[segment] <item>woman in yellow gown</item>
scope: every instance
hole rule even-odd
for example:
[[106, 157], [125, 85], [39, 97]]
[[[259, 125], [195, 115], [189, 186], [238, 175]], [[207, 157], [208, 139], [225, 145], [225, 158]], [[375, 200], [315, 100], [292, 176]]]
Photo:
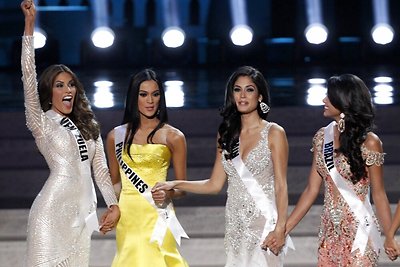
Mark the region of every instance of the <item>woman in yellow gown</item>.
[[159, 267], [179, 267], [188, 265], [179, 252], [176, 245], [180, 243], [180, 237], [188, 237], [176, 218], [172, 205], [171, 199], [183, 196], [183, 192], [178, 190], [172, 191], [162, 191], [151, 194], [151, 189], [157, 182], [165, 181], [170, 163], [172, 161], [176, 179], [182, 180], [186, 179], [186, 141], [183, 133], [167, 123], [167, 112], [163, 87], [155, 72], [149, 69], [145, 69], [131, 78], [125, 105], [125, 112], [122, 125], [113, 129], [107, 136], [107, 152], [112, 180], [119, 198], [119, 204], [121, 215], [116, 231], [117, 250], [112, 266]]

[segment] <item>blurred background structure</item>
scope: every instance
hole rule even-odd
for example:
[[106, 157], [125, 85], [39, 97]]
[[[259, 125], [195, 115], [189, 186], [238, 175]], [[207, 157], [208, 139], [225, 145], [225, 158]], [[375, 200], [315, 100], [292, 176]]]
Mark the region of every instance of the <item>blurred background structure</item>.
[[[251, 65], [261, 70], [271, 85], [272, 105], [269, 119], [282, 125], [287, 132], [290, 148], [288, 179], [290, 205], [294, 205], [306, 184], [311, 158], [309, 151], [313, 134], [328, 122], [322, 115], [322, 99], [326, 93], [326, 79], [335, 74], [352, 73], [362, 78], [370, 89], [377, 111], [376, 130], [383, 142], [386, 154], [385, 169], [385, 183], [390, 202], [394, 205], [400, 198], [400, 95], [399, 91], [400, 45], [399, 35], [400, 23], [400, 2], [395, 0], [191, 0], [35, 0], [38, 10], [36, 62], [39, 73], [50, 64], [61, 63], [68, 65], [82, 81], [97, 116], [101, 123], [103, 136], [121, 121], [124, 98], [130, 76], [141, 69], [151, 67], [161, 74], [164, 81], [171, 123], [186, 134], [188, 146], [188, 179], [204, 179], [210, 174], [215, 154], [215, 137], [220, 120], [219, 109], [223, 103], [225, 83], [232, 71], [242, 65]], [[0, 258], [8, 256], [7, 267], [19, 262], [8, 254], [23, 252], [27, 211], [48, 176], [47, 166], [35, 146], [33, 138], [26, 128], [25, 123], [20, 65], [21, 38], [24, 20], [17, 0], [0, 0], [0, 211], [5, 216], [0, 216]], [[222, 266], [223, 230], [215, 226], [223, 224], [223, 206], [227, 193], [223, 190], [218, 196], [202, 196], [190, 195], [176, 202], [177, 210], [182, 209], [192, 237], [185, 251], [192, 262], [191, 266]], [[311, 253], [316, 253], [315, 245], [318, 216], [317, 212], [295, 234], [299, 238], [307, 238]], [[202, 264], [202, 255], [189, 250], [203, 244], [213, 244], [201, 251], [208, 255], [214, 250], [215, 263]], [[288, 266], [313, 266], [314, 262], [299, 263], [307, 252], [300, 250], [297, 258], [292, 258]], [[105, 241], [113, 249], [113, 236], [105, 238], [95, 237], [95, 249], [101, 249]], [[93, 266], [107, 266], [108, 259], [94, 261]], [[203, 221], [210, 220], [201, 227], [193, 218]], [[315, 205], [318, 212], [322, 201], [320, 197]], [[392, 266], [386, 262], [381, 266]]]

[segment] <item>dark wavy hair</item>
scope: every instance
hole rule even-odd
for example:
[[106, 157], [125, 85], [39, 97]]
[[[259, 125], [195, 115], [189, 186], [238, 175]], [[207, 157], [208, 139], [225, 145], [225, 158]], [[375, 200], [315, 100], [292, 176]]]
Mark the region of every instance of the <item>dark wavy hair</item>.
[[[227, 82], [225, 92], [225, 100], [224, 105], [221, 109], [220, 115], [224, 118], [219, 127], [219, 135], [218, 144], [220, 148], [227, 151], [226, 159], [232, 159], [232, 152], [238, 141], [242, 125], [241, 124], [241, 115], [238, 111], [234, 98], [233, 93], [234, 86], [237, 79], [242, 76], [248, 76], [253, 81], [257, 88], [259, 94], [262, 95], [262, 101], [270, 107], [269, 85], [260, 71], [250, 66], [242, 66], [237, 69], [230, 77]], [[258, 104], [257, 109], [258, 114], [264, 121], [267, 117], [268, 113], [263, 113]]]
[[122, 124], [128, 123], [127, 133], [125, 145], [129, 156], [131, 157], [130, 152], [130, 148], [132, 144], [133, 138], [137, 131], [140, 125], [140, 113], [138, 107], [138, 102], [139, 92], [140, 86], [143, 82], [152, 80], [156, 82], [158, 86], [160, 93], [160, 100], [157, 112], [155, 113], [155, 117], [157, 117], [160, 121], [156, 128], [148, 135], [147, 140], [148, 143], [153, 143], [152, 139], [157, 130], [163, 127], [163, 126], [168, 120], [166, 104], [165, 95], [163, 84], [157, 75], [156, 72], [151, 69], [144, 69], [131, 77], [129, 84], [127, 95], [125, 101], [125, 109]]
[[68, 116], [78, 128], [85, 140], [91, 139], [96, 140], [100, 134], [100, 127], [91, 108], [90, 103], [86, 95], [82, 84], [74, 73], [66, 66], [61, 64], [51, 65], [44, 70], [41, 75], [38, 82], [38, 89], [41, 106], [45, 112], [51, 109], [51, 103], [54, 83], [57, 75], [64, 72], [71, 75], [76, 87], [76, 94], [74, 100], [72, 112]]
[[351, 179], [354, 184], [367, 176], [365, 165], [361, 152], [361, 146], [366, 139], [368, 132], [373, 131], [374, 125], [375, 111], [372, 102], [370, 91], [362, 80], [358, 77], [352, 74], [345, 74], [338, 76], [334, 76], [329, 79], [327, 83], [328, 96], [329, 100], [334, 107], [345, 114], [345, 131], [339, 135], [340, 145], [337, 151], [341, 153], [347, 158], [352, 175]]

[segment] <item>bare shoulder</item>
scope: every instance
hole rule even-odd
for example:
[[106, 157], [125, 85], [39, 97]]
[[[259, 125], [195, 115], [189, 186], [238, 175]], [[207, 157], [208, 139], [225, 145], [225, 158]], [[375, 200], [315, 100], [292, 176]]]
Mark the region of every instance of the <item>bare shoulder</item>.
[[112, 130], [108, 132], [107, 136], [107, 140], [114, 140], [115, 138], [115, 131], [113, 128]]
[[162, 128], [161, 130], [164, 131], [167, 143], [168, 143], [172, 144], [176, 142], [180, 142], [185, 141], [185, 136], [182, 131], [168, 124], [165, 124]]
[[370, 131], [367, 135], [366, 139], [364, 142], [364, 144], [368, 150], [381, 152], [382, 150], [383, 152], [382, 143], [382, 142], [379, 137], [375, 133], [371, 132]]
[[277, 136], [286, 136], [286, 134], [284, 128], [278, 124], [274, 122], [270, 122], [271, 124], [270, 129], [269, 131], [270, 135]]

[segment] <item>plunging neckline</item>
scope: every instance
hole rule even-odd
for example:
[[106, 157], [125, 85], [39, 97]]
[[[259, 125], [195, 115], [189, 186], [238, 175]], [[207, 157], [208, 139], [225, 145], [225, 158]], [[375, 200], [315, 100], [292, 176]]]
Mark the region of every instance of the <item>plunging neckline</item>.
[[240, 154], [240, 136], [239, 139], [239, 156], [243, 163], [247, 163], [247, 161], [249, 158], [254, 152], [261, 144], [264, 138], [263, 137], [263, 133], [269, 124], [269, 122], [266, 122], [263, 128], [260, 130], [259, 135], [259, 140], [257, 141], [255, 146], [250, 149], [246, 156], [247, 157], [241, 157], [243, 156], [241, 152]]

